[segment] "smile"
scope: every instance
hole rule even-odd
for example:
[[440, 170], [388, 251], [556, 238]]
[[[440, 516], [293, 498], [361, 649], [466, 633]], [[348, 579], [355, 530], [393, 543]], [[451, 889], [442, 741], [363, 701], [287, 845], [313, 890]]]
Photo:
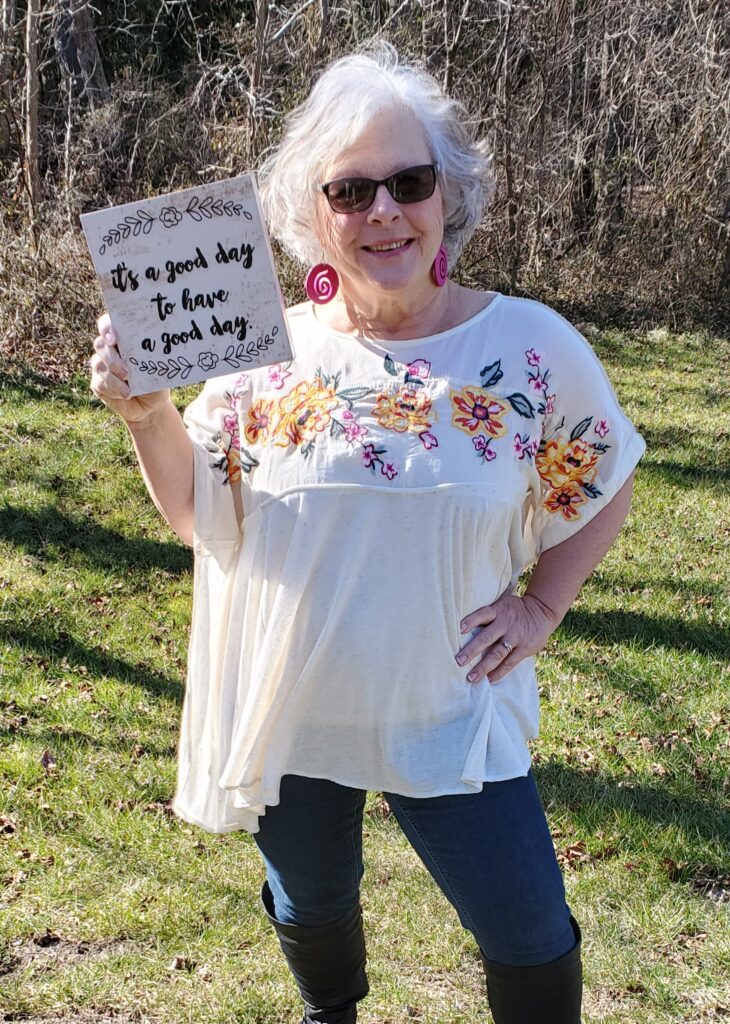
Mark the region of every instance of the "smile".
[[367, 251], [374, 252], [385, 252], [404, 248], [410, 244], [410, 239], [409, 239], [362, 247]]

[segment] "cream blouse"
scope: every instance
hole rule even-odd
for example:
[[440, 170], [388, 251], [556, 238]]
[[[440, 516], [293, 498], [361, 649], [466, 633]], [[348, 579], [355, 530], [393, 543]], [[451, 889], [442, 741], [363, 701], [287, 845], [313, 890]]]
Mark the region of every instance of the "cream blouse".
[[[538, 302], [496, 295], [485, 309], [457, 328], [412, 341], [378, 342], [333, 332], [317, 322], [308, 303], [288, 311], [294, 361], [210, 380], [184, 414], [195, 452], [195, 583], [187, 687], [181, 729], [176, 813], [210, 831], [258, 830], [260, 816], [278, 802], [281, 777], [288, 773], [330, 779], [343, 785], [420, 797], [480, 791], [483, 783], [527, 774], [530, 763], [527, 741], [538, 733], [538, 701], [533, 659], [525, 659], [499, 683], [469, 683], [454, 657], [465, 641], [458, 631], [461, 617], [508, 591], [540, 552], [571, 537], [614, 497], [643, 453], [644, 442], [621, 411], [606, 374], [586, 341], [563, 318]], [[245, 521], [239, 529], [229, 483], [240, 479]]]

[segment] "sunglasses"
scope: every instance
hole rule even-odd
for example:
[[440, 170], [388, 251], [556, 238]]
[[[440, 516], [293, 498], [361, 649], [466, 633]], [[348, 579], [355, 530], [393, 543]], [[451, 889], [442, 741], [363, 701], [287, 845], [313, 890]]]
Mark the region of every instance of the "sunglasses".
[[320, 189], [325, 195], [332, 210], [338, 213], [353, 213], [365, 211], [371, 206], [375, 199], [378, 187], [384, 184], [393, 199], [400, 204], [407, 204], [419, 202], [431, 197], [434, 193], [439, 169], [438, 165], [430, 164], [410, 167], [379, 180], [363, 177], [344, 177], [319, 185]]

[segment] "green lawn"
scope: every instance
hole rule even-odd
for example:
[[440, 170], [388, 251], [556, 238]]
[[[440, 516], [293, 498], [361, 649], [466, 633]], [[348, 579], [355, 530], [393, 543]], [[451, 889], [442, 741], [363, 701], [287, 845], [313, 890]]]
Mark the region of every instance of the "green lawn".
[[[0, 399], [0, 1020], [280, 1024], [297, 1021], [298, 997], [256, 900], [263, 873], [252, 838], [244, 833], [212, 837], [176, 819], [169, 813], [191, 598], [191, 555], [160, 522], [137, 473], [125, 430], [88, 395], [86, 381], [51, 388], [29, 378], [4, 379]], [[540, 660], [544, 732], [535, 747], [536, 770], [574, 909], [585, 933], [586, 1022], [661, 1024], [730, 1019], [730, 826], [729, 821], [730, 485], [730, 343], [697, 335], [601, 333], [584, 328], [608, 369], [624, 405], [649, 442], [629, 524]], [[371, 993], [360, 1009], [362, 1024], [474, 1024], [489, 1020], [475, 945], [419, 863], [376, 793], [368, 798], [363, 901], [369, 944]]]

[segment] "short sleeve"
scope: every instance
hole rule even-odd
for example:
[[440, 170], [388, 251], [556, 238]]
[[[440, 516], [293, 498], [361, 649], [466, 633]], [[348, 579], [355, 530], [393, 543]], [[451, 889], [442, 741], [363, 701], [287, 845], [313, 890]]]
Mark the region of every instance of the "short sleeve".
[[534, 463], [537, 476], [532, 529], [537, 554], [573, 536], [608, 504], [628, 479], [645, 450], [644, 441], [622, 410], [604, 368], [588, 343], [576, 329], [556, 313], [541, 307], [547, 315], [542, 334], [527, 355], [543, 396], [544, 420], [543, 433]]
[[241, 532], [233, 502], [232, 487], [240, 485], [242, 469], [240, 439], [240, 417], [248, 402], [249, 382], [246, 373], [236, 377], [226, 376], [207, 381], [200, 393], [184, 411], [183, 420], [194, 447], [194, 545], [196, 553], [204, 553], [216, 545], [228, 545], [240, 542]]

